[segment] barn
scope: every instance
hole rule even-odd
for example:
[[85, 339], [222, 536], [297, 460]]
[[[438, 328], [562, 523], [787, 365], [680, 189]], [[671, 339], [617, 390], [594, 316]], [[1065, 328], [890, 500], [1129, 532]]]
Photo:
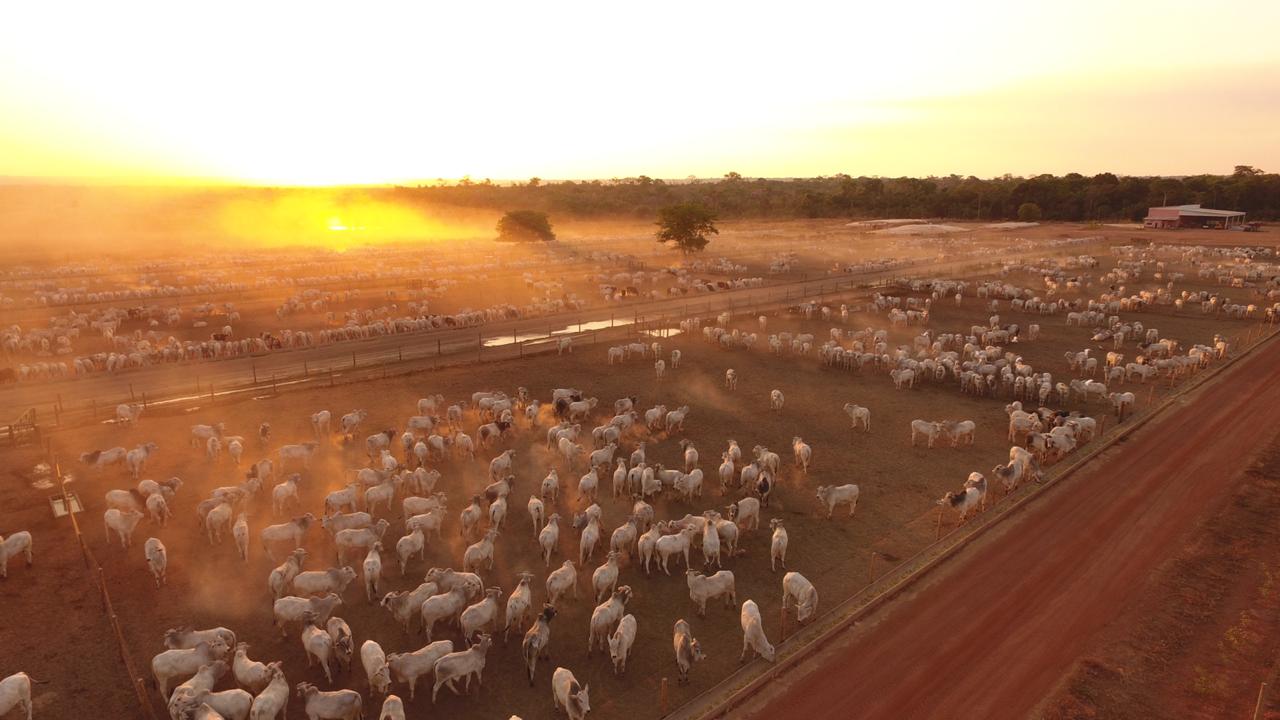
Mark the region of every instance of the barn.
[[1144, 226], [1148, 228], [1166, 229], [1187, 228], [1208, 228], [1225, 229], [1244, 224], [1245, 212], [1204, 208], [1197, 204], [1151, 207], [1144, 221]]

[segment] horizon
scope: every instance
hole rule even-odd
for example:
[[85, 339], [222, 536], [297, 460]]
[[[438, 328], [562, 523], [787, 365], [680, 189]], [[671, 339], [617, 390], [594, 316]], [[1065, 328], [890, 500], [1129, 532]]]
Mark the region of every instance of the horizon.
[[[95, 176], [75, 176], [69, 177], [0, 175], [0, 187], [37, 187], [149, 189], [162, 188], [177, 190], [255, 189], [268, 190], [307, 190], [322, 191], [375, 189], [449, 187], [468, 181], [473, 185], [481, 185], [487, 182], [499, 187], [519, 187], [536, 178], [541, 185], [572, 183], [623, 183], [645, 177], [656, 182], [674, 184], [719, 182], [728, 179], [730, 171], [717, 176], [655, 177], [642, 174], [622, 177], [590, 177], [556, 178], [534, 175], [527, 178], [477, 178], [470, 176], [447, 178], [412, 179], [396, 182], [351, 183], [327, 185], [254, 183], [200, 179], [119, 178]], [[1109, 174], [1119, 178], [1164, 179], [1180, 180], [1195, 177], [1231, 178], [1235, 173], [1214, 171], [1152, 175], [1124, 173], [1103, 170], [1095, 173], [1068, 172], [1060, 173], [999, 174], [986, 176], [958, 173], [943, 175], [881, 175], [840, 172], [811, 176], [751, 176], [740, 174], [741, 180], [785, 182], [846, 177], [889, 180], [900, 179], [915, 179], [936, 180], [954, 178], [975, 178], [982, 181], [1023, 180], [1045, 177], [1062, 178], [1072, 175], [1078, 175], [1087, 179]], [[1272, 175], [1278, 172], [1251, 165], [1263, 174]]]

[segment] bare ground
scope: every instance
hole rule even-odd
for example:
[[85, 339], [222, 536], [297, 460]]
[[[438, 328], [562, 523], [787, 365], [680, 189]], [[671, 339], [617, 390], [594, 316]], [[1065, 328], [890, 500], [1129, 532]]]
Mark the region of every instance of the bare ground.
[[[686, 434], [651, 442], [650, 457], [675, 466], [680, 436], [698, 444], [709, 485], [707, 498], [691, 504], [668, 500], [658, 504], [658, 517], [675, 517], [728, 503], [713, 489], [715, 465], [727, 439], [736, 438], [746, 450], [761, 442], [788, 458], [790, 439], [799, 434], [815, 448], [815, 466], [807, 479], [789, 470], [766, 517], [785, 517], [792, 537], [789, 567], [803, 571], [833, 603], [866, 585], [870, 546], [891, 562], [908, 556], [933, 538], [933, 501], [973, 469], [986, 470], [1008, 452], [1002, 430], [1004, 400], [964, 398], [951, 386], [895, 392], [885, 377], [824, 371], [813, 360], [775, 359], [760, 353], [724, 353], [686, 336], [663, 342], [686, 353], [682, 367], [659, 385], [648, 361], [614, 369], [603, 366], [604, 347], [578, 347], [574, 355], [451, 369], [202, 408], [185, 415], [146, 415], [138, 428], [96, 427], [54, 435], [51, 448], [65, 461], [91, 448], [156, 440], [162, 449], [147, 477], [182, 476], [187, 482], [175, 504], [176, 522], [162, 531], [143, 524], [128, 555], [101, 539], [102, 492], [131, 484], [118, 470], [95, 475], [78, 468], [75, 486], [88, 507], [83, 520], [92, 547], [102, 560], [134, 660], [145, 670], [165, 628], [180, 624], [229, 625], [252, 643], [254, 658], [286, 660], [290, 681], [324, 681], [319, 669], [306, 670], [296, 636], [281, 642], [272, 630], [265, 578], [272, 565], [254, 545], [247, 568], [227, 544], [211, 551], [197, 531], [190, 508], [213, 487], [238, 481], [240, 473], [225, 462], [213, 467], [185, 445], [188, 425], [225, 420], [229, 432], [251, 435], [260, 421], [271, 420], [279, 443], [309, 438], [308, 415], [318, 409], [369, 408], [365, 431], [402, 424], [418, 396], [436, 392], [458, 399], [478, 389], [526, 386], [543, 398], [552, 387], [580, 386], [606, 404], [623, 395], [639, 395], [642, 408], [658, 402], [693, 406]], [[53, 718], [107, 711], [113, 718], [137, 713], [116, 652], [64, 521], [49, 520], [43, 492], [10, 474], [0, 492], [1, 533], [27, 527], [37, 534], [38, 565], [31, 571], [14, 564], [0, 594], [25, 624], [0, 626], [0, 647], [22, 647], [17, 665], [38, 677], [58, 680], [37, 690], [37, 707]], [[686, 687], [670, 686], [671, 707], [693, 696], [736, 668], [741, 639], [736, 612], [711, 607], [705, 620], [695, 618], [682, 577], [648, 579], [625, 563], [621, 580], [637, 590], [630, 610], [639, 618], [640, 636], [626, 678], [614, 678], [605, 657], [586, 658], [585, 637], [592, 601], [573, 600], [554, 624], [552, 661], [531, 690], [520, 680], [517, 648], [494, 647], [482, 696], [465, 699], [441, 696], [441, 710], [494, 716], [551, 717], [545, 689], [551, 666], [562, 663], [593, 686], [593, 709], [603, 717], [653, 710], [661, 677], [674, 677], [669, 628], [676, 617], [688, 618], [711, 654]], [[542, 433], [524, 433], [517, 443], [520, 479], [494, 572], [485, 579], [510, 591], [516, 571], [534, 569], [538, 600], [545, 571], [532, 550], [532, 531], [521, 501], [553, 461], [542, 448]], [[726, 563], [738, 576], [738, 602], [751, 597], [760, 604], [770, 637], [778, 637], [779, 579], [767, 570], [767, 530], [744, 539], [744, 555]], [[376, 638], [389, 652], [416, 649], [424, 640], [405, 636], [353, 586], [339, 612], [356, 629], [357, 639]], [[974, 419], [981, 430], [973, 447], [929, 450], [909, 447], [905, 427], [913, 417]], [[333, 445], [305, 477], [304, 505], [312, 510], [363, 461], [359, 448]], [[1062, 371], [1062, 351], [1086, 346], [1087, 330], [1062, 327], [1059, 319], [1043, 320], [1043, 340], [1019, 348], [1032, 364]], [[816, 517], [813, 486], [857, 481], [864, 492], [855, 519], [830, 521]], [[449, 462], [443, 465], [452, 528], [467, 497], [483, 485], [484, 466]], [[1188, 343], [1205, 341], [1222, 320], [1154, 311], [1141, 319]], [[449, 533], [403, 579], [391, 568], [386, 590], [413, 587], [429, 565], [458, 566], [464, 542]], [[157, 593], [141, 559], [140, 543], [154, 533], [170, 547], [170, 585]], [[987, 318], [977, 301], [958, 309], [938, 307], [934, 326], [959, 329]], [[872, 434], [853, 434], [839, 408], [850, 400], [873, 408]], [[825, 333], [830, 323], [774, 318], [770, 328]], [[318, 530], [310, 538], [313, 569], [330, 565], [329, 544]], [[39, 459], [39, 452], [6, 452], [6, 468], [23, 472]], [[606, 531], [621, 523], [627, 504], [605, 500]], [[559, 511], [568, 516], [578, 474], [562, 472], [565, 488]], [[785, 412], [769, 413], [767, 393], [776, 386], [788, 394]], [[735, 367], [742, 379], [735, 395], [720, 389], [724, 367]], [[577, 553], [576, 533], [565, 531], [555, 563]], [[263, 508], [250, 519], [253, 533], [272, 520]], [[339, 682], [364, 690], [359, 671]], [[883, 318], [860, 318], [853, 326], [884, 326]], [[72, 670], [78, 686], [62, 678]]]
[[1241, 474], [1226, 498], [1153, 578], [1142, 600], [1123, 614], [1093, 644], [1046, 706], [1042, 716], [1050, 720], [1083, 720], [1091, 718], [1252, 718], [1260, 683], [1272, 672], [1280, 645], [1280, 524], [1280, 443], [1273, 443], [1252, 467]]
[[[1182, 409], [1156, 419], [1019, 514], [971, 544], [900, 599], [875, 611], [793, 673], [765, 690], [746, 715], [763, 718], [785, 713], [864, 718], [1023, 718], [1033, 712], [1101, 636], [1126, 627], [1125, 619], [1141, 618], [1142, 604], [1168, 602], [1170, 589], [1148, 582], [1188, 541], [1204, 519], [1213, 516], [1232, 495], [1251, 456], [1274, 439], [1280, 392], [1274, 383], [1255, 385], [1280, 359], [1280, 344], [1273, 341], [1185, 400]], [[1184, 717], [1179, 713], [1150, 712], [1149, 707], [1130, 715], [1111, 715], [1104, 698], [1090, 696], [1102, 717]], [[1179, 582], [1174, 595], [1197, 607], [1207, 601], [1195, 589], [1183, 596], [1186, 585]], [[1113, 679], [1086, 676], [1085, 688], [1104, 690]], [[853, 677], [866, 692], [848, 692], [839, 679]], [[1223, 695], [1239, 701], [1239, 691]], [[1105, 661], [1092, 669], [1116, 665]]]

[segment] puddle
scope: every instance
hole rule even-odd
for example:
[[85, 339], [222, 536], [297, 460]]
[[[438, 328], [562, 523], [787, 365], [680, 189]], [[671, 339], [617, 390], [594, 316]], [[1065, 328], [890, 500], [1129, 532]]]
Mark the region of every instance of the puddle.
[[497, 347], [520, 343], [531, 343], [550, 340], [557, 336], [574, 334], [619, 327], [633, 324], [633, 320], [619, 318], [612, 320], [603, 320], [571, 324], [561, 328], [553, 330], [548, 334], [540, 333], [530, 333], [488, 338], [483, 341], [483, 347]]
[[537, 334], [528, 334], [508, 336], [496, 337], [485, 339], [483, 343], [483, 347], [497, 347], [538, 340], [546, 340], [549, 336], [539, 333]]
[[567, 334], [605, 329], [612, 327], [618, 327], [633, 324], [633, 320], [628, 320], [624, 318], [618, 318], [611, 321], [607, 320], [594, 321], [570, 325], [562, 329], [553, 331], [553, 335]]
[[676, 336], [681, 334], [685, 331], [678, 327], [668, 327], [647, 330], [646, 334], [655, 337], [667, 338]]

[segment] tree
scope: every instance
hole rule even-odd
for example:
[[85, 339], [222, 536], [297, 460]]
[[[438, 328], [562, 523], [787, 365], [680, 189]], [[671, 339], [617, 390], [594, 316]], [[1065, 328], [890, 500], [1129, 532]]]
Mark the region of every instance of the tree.
[[707, 234], [719, 234], [714, 224], [716, 217], [709, 208], [694, 202], [687, 202], [661, 208], [657, 224], [660, 228], [656, 234], [657, 240], [662, 243], [673, 243], [686, 255], [703, 250], [709, 242]]
[[1233, 175], [1236, 176], [1252, 176], [1263, 175], [1265, 171], [1249, 165], [1235, 165]]
[[1017, 212], [1018, 220], [1024, 222], [1036, 222], [1040, 220], [1042, 213], [1039, 205], [1031, 202], [1025, 202], [1020, 205]]
[[550, 241], [555, 239], [547, 213], [530, 210], [518, 210], [506, 212], [497, 224], [498, 240], [508, 242]]

